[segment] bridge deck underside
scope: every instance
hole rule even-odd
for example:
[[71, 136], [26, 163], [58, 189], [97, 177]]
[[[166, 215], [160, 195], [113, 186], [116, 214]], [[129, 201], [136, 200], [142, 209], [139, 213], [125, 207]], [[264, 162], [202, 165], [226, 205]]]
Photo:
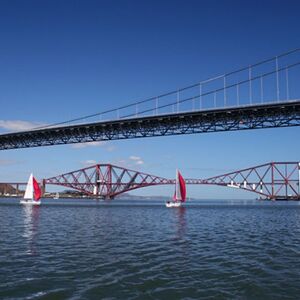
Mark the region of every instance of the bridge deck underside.
[[80, 143], [96, 141], [162, 136], [227, 131], [268, 128], [296, 126], [300, 126], [300, 100], [281, 103], [259, 105], [234, 108], [220, 109], [173, 114], [140, 118], [122, 119], [113, 121], [49, 128], [0, 135], [0, 150], [22, 148], [45, 146], [64, 144]]

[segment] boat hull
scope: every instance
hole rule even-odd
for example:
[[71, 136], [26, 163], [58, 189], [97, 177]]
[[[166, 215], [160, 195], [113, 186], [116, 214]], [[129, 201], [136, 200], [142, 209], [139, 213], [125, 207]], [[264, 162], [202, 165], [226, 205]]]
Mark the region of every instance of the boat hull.
[[32, 200], [28, 200], [22, 199], [21, 201], [20, 199], [20, 204], [27, 205], [40, 205], [41, 203], [40, 199], [39, 201]]
[[172, 208], [181, 207], [182, 205], [182, 203], [178, 201], [174, 202], [176, 201], [168, 201], [170, 202], [166, 202], [166, 207], [168, 208]]

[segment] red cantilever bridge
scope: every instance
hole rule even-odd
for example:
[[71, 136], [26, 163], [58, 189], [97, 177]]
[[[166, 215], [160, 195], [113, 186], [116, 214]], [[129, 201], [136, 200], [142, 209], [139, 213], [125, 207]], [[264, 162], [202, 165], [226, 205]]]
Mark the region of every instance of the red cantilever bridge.
[[[258, 194], [262, 198], [277, 200], [300, 200], [300, 162], [271, 162], [265, 164], [224, 174], [204, 179], [186, 179], [186, 184], [201, 185], [214, 185], [244, 190]], [[112, 199], [118, 195], [135, 189], [158, 185], [171, 185], [175, 183], [175, 179], [169, 179], [132, 170], [110, 164], [97, 164], [92, 166], [43, 180], [44, 189], [48, 185], [57, 185], [77, 190], [87, 195], [109, 199]]]

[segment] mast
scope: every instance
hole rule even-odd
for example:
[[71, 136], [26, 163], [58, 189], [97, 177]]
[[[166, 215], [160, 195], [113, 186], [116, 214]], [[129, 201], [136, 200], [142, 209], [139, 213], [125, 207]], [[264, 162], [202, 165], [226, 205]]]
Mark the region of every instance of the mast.
[[181, 200], [180, 188], [179, 181], [179, 175], [178, 177], [179, 172], [177, 168], [176, 171], [176, 175], [175, 190], [175, 201]]

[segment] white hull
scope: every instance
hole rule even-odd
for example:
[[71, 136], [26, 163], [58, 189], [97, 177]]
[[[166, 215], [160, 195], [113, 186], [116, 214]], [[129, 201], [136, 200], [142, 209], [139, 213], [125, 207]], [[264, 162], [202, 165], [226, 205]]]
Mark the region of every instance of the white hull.
[[174, 202], [176, 201], [168, 201], [167, 203], [166, 201], [166, 206], [167, 208], [180, 207], [182, 206], [182, 203], [178, 201]]
[[21, 201], [20, 199], [20, 204], [31, 205], [40, 205], [41, 203], [40, 199], [39, 201], [37, 201], [29, 199], [28, 200], [24, 199], [22, 199]]

